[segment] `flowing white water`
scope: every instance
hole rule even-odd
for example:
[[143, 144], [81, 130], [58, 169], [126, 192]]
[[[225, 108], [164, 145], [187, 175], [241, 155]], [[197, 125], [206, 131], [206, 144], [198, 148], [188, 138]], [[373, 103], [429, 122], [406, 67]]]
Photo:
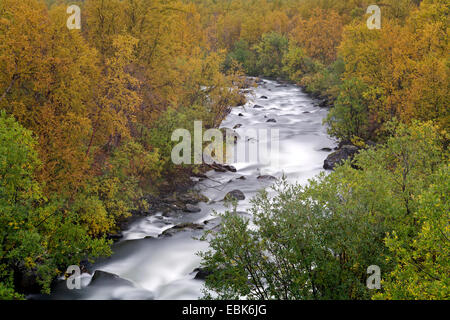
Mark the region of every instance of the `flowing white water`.
[[[116, 279], [100, 278], [91, 282], [92, 276], [88, 274], [82, 274], [82, 290], [68, 290], [64, 281], [58, 282], [51, 297], [38, 297], [54, 299], [198, 299], [204, 282], [194, 279], [196, 274], [193, 270], [200, 265], [200, 259], [196, 253], [207, 249], [207, 243], [192, 239], [201, 235], [202, 231], [184, 230], [171, 237], [159, 237], [164, 231], [185, 222], [202, 224], [206, 221], [214, 219], [213, 211], [221, 212], [225, 210], [222, 200], [228, 191], [241, 190], [247, 198], [238, 204], [238, 210], [243, 215], [250, 205], [249, 200], [256, 195], [258, 191], [269, 186], [273, 181], [256, 179], [261, 175], [271, 175], [279, 178], [284, 174], [290, 182], [305, 183], [322, 170], [323, 162], [328, 153], [320, 150], [324, 148], [332, 148], [336, 145], [327, 134], [322, 122], [328, 111], [315, 106], [315, 101], [295, 85], [282, 85], [274, 81], [265, 80], [249, 96], [249, 102], [243, 107], [234, 108], [223, 122], [222, 127], [232, 128], [237, 125], [242, 125], [235, 131], [242, 136], [249, 129], [279, 129], [279, 146], [278, 163], [269, 165], [256, 162], [236, 163], [237, 173], [220, 173], [212, 171], [207, 174], [210, 179], [198, 182], [197, 188], [212, 201], [208, 204], [204, 203], [199, 204], [202, 212], [177, 214], [166, 216], [159, 214], [141, 219], [133, 224], [124, 233], [124, 238], [113, 246], [114, 254], [109, 258], [95, 264], [94, 269], [112, 273], [121, 277]], [[252, 108], [256, 104], [264, 108]], [[266, 122], [274, 118], [277, 122]], [[247, 179], [238, 179], [243, 176]], [[269, 99], [260, 98], [264, 96]]]

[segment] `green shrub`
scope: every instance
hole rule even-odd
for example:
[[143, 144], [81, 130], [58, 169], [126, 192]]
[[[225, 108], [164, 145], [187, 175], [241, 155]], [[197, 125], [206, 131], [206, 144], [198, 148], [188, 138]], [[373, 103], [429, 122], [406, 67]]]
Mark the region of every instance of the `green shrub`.
[[255, 48], [257, 55], [257, 69], [260, 74], [267, 77], [283, 77], [283, 59], [288, 49], [288, 39], [284, 36], [276, 32], [271, 32], [263, 35], [261, 41], [257, 44]]
[[252, 202], [251, 214], [254, 226], [244, 217], [232, 210], [222, 215], [222, 227], [208, 240], [212, 249], [202, 255], [203, 267], [213, 272], [206, 280], [205, 297], [224, 299], [236, 299], [244, 297], [251, 299], [369, 299], [377, 292], [366, 287], [367, 268], [373, 264], [380, 267], [384, 281], [385, 298], [440, 298], [448, 296], [449, 247], [448, 238], [448, 169], [441, 170], [442, 157], [449, 160], [437, 128], [428, 123], [422, 124], [415, 123], [409, 127], [398, 124], [385, 145], [363, 151], [356, 157], [355, 162], [360, 169], [355, 169], [347, 162], [328, 175], [323, 173], [303, 187], [299, 185], [289, 185], [283, 180], [274, 186], [275, 196], [270, 198], [268, 192], [262, 191]]
[[16, 272], [35, 274], [44, 292], [49, 292], [49, 286], [54, 277], [64, 271], [69, 265], [76, 264], [87, 256], [92, 258], [109, 254], [109, 243], [103, 238], [90, 238], [88, 227], [80, 225], [79, 213], [68, 208], [65, 201], [49, 200], [42, 196], [41, 186], [34, 176], [34, 172], [40, 164], [35, 150], [36, 142], [29, 130], [25, 129], [11, 117], [1, 110], [0, 115], [0, 226], [0, 296], [7, 298], [16, 298], [21, 297], [15, 293], [13, 279]]

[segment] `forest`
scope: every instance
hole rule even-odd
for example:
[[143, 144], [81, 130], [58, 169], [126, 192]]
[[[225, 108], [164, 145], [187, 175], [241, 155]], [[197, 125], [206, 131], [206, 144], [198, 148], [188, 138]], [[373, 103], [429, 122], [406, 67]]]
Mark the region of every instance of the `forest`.
[[[176, 165], [171, 162], [172, 132], [179, 127], [193, 130], [194, 121], [202, 121], [206, 128], [217, 128], [233, 107], [246, 103], [242, 92], [251, 76], [293, 82], [330, 109], [324, 123], [335, 140], [358, 147], [361, 152], [328, 174], [321, 174], [302, 187], [281, 181], [274, 186], [277, 196], [271, 199], [264, 190], [253, 200], [251, 212], [258, 230], [249, 229], [249, 221], [231, 209], [222, 216], [223, 227], [209, 242], [211, 250], [202, 254], [203, 267], [211, 271], [205, 286], [206, 298], [237, 299], [244, 296], [250, 299], [448, 299], [450, 295], [449, 154], [450, 116], [448, 35], [450, 3], [445, 0], [101, 0], [70, 1], [52, 0], [0, 0], [0, 299], [23, 299], [31, 290], [50, 294], [53, 280], [64, 273], [68, 265], [111, 255], [112, 236], [119, 231], [121, 223], [137, 212], [146, 212], [151, 205], [148, 195], [158, 196], [190, 182], [190, 176], [207, 170], [203, 165]], [[382, 291], [366, 289], [366, 267], [377, 264], [383, 271]], [[367, 8], [374, 3], [382, 9], [381, 29], [369, 30]], [[81, 29], [67, 28], [67, 6], [74, 4], [81, 8]], [[23, 278], [35, 278], [31, 286], [23, 286]]]

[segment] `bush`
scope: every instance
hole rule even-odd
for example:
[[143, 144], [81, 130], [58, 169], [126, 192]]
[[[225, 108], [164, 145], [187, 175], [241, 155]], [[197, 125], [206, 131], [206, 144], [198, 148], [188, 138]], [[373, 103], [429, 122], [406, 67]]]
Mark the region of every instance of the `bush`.
[[243, 40], [239, 40], [239, 41], [235, 43], [234, 48], [228, 55], [225, 64], [225, 69], [228, 70], [232, 67], [232, 61], [236, 61], [241, 64], [247, 75], [254, 76], [258, 76], [258, 71], [256, 67], [256, 57], [255, 52], [251, 50], [250, 46], [247, 41]]
[[288, 39], [284, 36], [276, 32], [271, 32], [263, 35], [261, 41], [257, 44], [255, 48], [257, 55], [257, 68], [259, 73], [264, 76], [269, 77], [283, 77], [283, 59], [288, 49]]
[[330, 111], [325, 121], [329, 126], [328, 133], [333, 136], [345, 141], [349, 141], [356, 137], [358, 138], [367, 139], [369, 133], [368, 129], [369, 117], [368, 103], [363, 94], [367, 91], [367, 87], [362, 81], [353, 78], [345, 81], [341, 87], [340, 93], [333, 107]]
[[304, 75], [313, 72], [314, 66], [313, 62], [306, 54], [302, 48], [294, 44], [294, 42], [290, 41], [288, 50], [286, 54], [283, 58], [283, 73], [287, 75], [292, 82], [300, 83]]

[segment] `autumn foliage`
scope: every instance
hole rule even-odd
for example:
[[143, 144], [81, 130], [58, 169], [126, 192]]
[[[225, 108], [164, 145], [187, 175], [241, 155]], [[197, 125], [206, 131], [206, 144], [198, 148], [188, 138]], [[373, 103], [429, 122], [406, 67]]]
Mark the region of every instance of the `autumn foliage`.
[[[174, 167], [170, 160], [171, 132], [178, 128], [191, 128], [193, 120], [201, 120], [209, 128], [219, 126], [231, 107], [242, 103], [240, 89], [243, 74], [286, 79], [303, 86], [305, 90], [333, 107], [326, 120], [330, 134], [341, 140], [384, 143], [389, 140], [391, 120], [407, 125], [420, 121], [430, 121], [447, 147], [449, 122], [448, 0], [395, 0], [375, 1], [382, 8], [382, 29], [368, 30], [366, 9], [373, 1], [359, 0], [251, 0], [152, 0], [97, 0], [75, 1], [82, 9], [82, 30], [69, 30], [66, 26], [68, 0], [0, 0], [0, 298], [20, 298], [20, 278], [29, 273], [37, 278], [40, 288], [48, 293], [51, 280], [70, 264], [110, 253], [108, 237], [117, 231], [118, 224], [135, 210], [145, 210], [148, 206], [144, 196], [157, 193], [185, 180], [194, 167]], [[422, 231], [416, 235], [418, 255], [424, 255], [434, 235], [426, 229], [436, 211], [426, 205], [433, 200], [443, 203], [441, 186], [430, 188], [419, 201], [419, 214], [424, 223]], [[407, 277], [413, 270], [407, 266], [394, 272], [392, 278]], [[405, 293], [392, 283], [388, 298], [401, 297]], [[393, 250], [408, 239], [391, 237], [388, 245]], [[399, 261], [405, 261], [405, 252], [396, 251]], [[418, 279], [409, 279], [408, 283], [412, 288]], [[445, 167], [437, 176], [448, 175]], [[430, 264], [430, 257], [424, 256], [425, 263]]]

